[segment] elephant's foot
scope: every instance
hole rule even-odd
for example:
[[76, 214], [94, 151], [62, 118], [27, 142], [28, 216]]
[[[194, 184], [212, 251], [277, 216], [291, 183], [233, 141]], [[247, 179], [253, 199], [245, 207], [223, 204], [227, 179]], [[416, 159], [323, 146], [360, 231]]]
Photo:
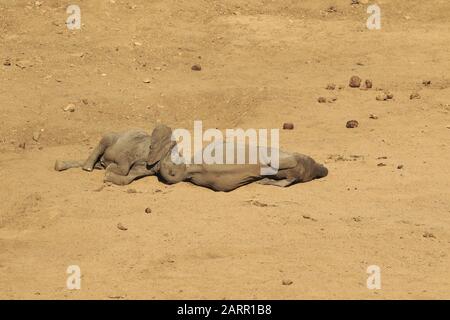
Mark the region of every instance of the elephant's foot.
[[63, 171], [72, 168], [77, 168], [82, 167], [83, 163], [79, 161], [64, 161], [58, 160], [55, 162], [54, 169], [57, 171]]
[[256, 182], [259, 184], [268, 185], [272, 185], [282, 187], [287, 187], [295, 183], [296, 182], [296, 178], [278, 180], [267, 178], [265, 178]]

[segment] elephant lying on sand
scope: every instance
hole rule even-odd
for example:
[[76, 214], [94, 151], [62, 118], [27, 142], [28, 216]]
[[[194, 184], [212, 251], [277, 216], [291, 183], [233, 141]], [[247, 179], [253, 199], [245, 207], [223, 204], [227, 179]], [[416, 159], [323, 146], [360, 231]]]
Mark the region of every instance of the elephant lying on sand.
[[91, 171], [95, 168], [106, 168], [105, 180], [120, 185], [128, 184], [139, 178], [152, 175], [158, 175], [165, 182], [171, 184], [185, 181], [217, 191], [230, 191], [248, 183], [255, 182], [262, 184], [286, 187], [299, 182], [307, 182], [317, 178], [325, 177], [329, 171], [322, 165], [317, 163], [308, 156], [296, 153], [290, 154], [279, 150], [279, 164], [277, 173], [269, 176], [261, 175], [261, 164], [175, 164], [172, 160], [172, 154], [176, 147], [176, 142], [172, 141], [172, 130], [166, 126], [160, 124], [153, 131], [151, 136], [142, 131], [134, 130], [118, 134], [114, 133], [105, 135], [89, 157], [85, 162], [75, 161], [56, 161], [55, 170], [60, 171], [75, 167], [81, 167], [85, 170]]
[[141, 130], [131, 130], [120, 133], [109, 133], [103, 136], [103, 137], [86, 161], [63, 161], [57, 160], [54, 167], [56, 171], [61, 171], [73, 168], [77, 168], [81, 167], [83, 170], [90, 171], [94, 169], [106, 169], [104, 181], [113, 183], [119, 185], [126, 185], [137, 179], [147, 176], [156, 175], [158, 171], [159, 159], [152, 162], [148, 160], [150, 151], [159, 152], [158, 146], [164, 146], [170, 144], [171, 133], [171, 129], [165, 126], [161, 125], [154, 129], [151, 135]]

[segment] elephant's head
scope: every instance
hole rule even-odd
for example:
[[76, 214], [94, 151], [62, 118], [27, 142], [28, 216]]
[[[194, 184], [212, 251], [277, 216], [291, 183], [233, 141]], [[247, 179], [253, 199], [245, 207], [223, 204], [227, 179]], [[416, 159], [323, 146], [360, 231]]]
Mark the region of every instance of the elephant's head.
[[320, 179], [318, 178], [326, 177], [328, 174], [328, 169], [324, 166], [321, 164], [316, 162], [315, 160], [308, 156], [303, 155], [302, 158], [301, 165], [302, 163], [304, 171], [303, 173], [303, 177], [302, 181], [305, 182], [315, 179]]
[[171, 149], [176, 145], [176, 142], [172, 140], [172, 129], [164, 125], [159, 125], [154, 128], [152, 133], [151, 140], [151, 144], [148, 158], [147, 163], [150, 166], [154, 165], [170, 153]]

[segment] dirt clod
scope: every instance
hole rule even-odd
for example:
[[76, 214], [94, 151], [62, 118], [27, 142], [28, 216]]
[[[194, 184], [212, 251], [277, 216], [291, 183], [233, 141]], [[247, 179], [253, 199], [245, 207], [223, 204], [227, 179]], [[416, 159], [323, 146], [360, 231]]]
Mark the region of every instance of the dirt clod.
[[294, 124], [292, 123], [284, 123], [283, 125], [283, 129], [286, 130], [293, 130], [294, 128]]
[[410, 98], [411, 100], [416, 99], [420, 99], [421, 97], [419, 93], [415, 92], [413, 92], [412, 94], [411, 92]]
[[362, 79], [358, 76], [353, 76], [350, 78], [349, 85], [352, 88], [359, 88], [361, 85]]
[[67, 105], [68, 106], [63, 107], [63, 111], [66, 112], [74, 112], [75, 110], [75, 105], [71, 103]]
[[357, 128], [359, 126], [359, 122], [356, 120], [349, 120], [348, 122], [347, 120], [346, 127], [347, 128]]
[[425, 232], [423, 235], [424, 238], [436, 238], [434, 234], [430, 232]]
[[121, 224], [123, 223], [118, 223], [117, 226], [118, 229], [124, 231], [128, 230], [128, 228], [126, 228], [126, 227]]

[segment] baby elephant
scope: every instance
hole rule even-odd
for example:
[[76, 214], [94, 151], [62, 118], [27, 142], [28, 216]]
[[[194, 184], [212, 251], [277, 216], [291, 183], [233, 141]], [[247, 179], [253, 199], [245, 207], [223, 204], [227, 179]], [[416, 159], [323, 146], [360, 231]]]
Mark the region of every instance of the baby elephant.
[[[187, 181], [197, 185], [209, 188], [216, 191], [231, 191], [243, 185], [255, 182], [262, 184], [286, 187], [296, 183], [309, 181], [327, 176], [328, 172], [327, 168], [322, 165], [315, 162], [311, 157], [297, 153], [287, 153], [279, 150], [279, 159], [278, 170], [273, 175], [261, 175], [261, 169], [264, 165], [260, 163], [252, 164], [187, 164], [182, 161], [172, 161], [174, 155], [177, 156], [176, 144], [167, 137], [162, 140], [153, 142], [159, 146], [154, 148], [150, 153], [149, 159], [153, 162], [159, 160], [158, 174], [164, 181], [170, 184]], [[239, 145], [236, 147], [240, 149], [248, 152], [248, 147], [244, 145]], [[226, 150], [225, 144], [218, 144], [217, 146]], [[264, 154], [268, 154], [266, 149]]]
[[152, 136], [141, 130], [131, 130], [120, 133], [110, 133], [103, 136], [103, 137], [86, 161], [61, 161], [57, 160], [54, 167], [56, 171], [61, 171], [72, 168], [79, 167], [87, 171], [92, 171], [94, 168], [99, 169], [106, 169], [105, 177], [104, 181], [111, 182], [118, 185], [125, 185], [129, 184], [136, 179], [157, 174], [159, 165], [159, 159], [155, 160], [149, 160], [150, 152], [164, 153], [168, 150], [158, 150], [159, 147], [170, 146], [171, 129], [163, 125], [159, 125], [153, 130]]
[[[172, 130], [164, 125], [158, 125], [153, 131], [151, 136], [141, 130], [132, 130], [121, 133], [110, 133], [105, 135], [86, 161], [56, 161], [55, 170], [60, 171], [76, 167], [81, 167], [87, 171], [91, 171], [95, 168], [106, 169], [105, 180], [118, 185], [126, 185], [139, 178], [153, 175], [157, 175], [165, 181], [170, 184], [186, 181], [217, 191], [231, 191], [243, 185], [253, 182], [284, 187], [300, 182], [307, 182], [317, 178], [325, 177], [329, 171], [322, 165], [317, 163], [308, 156], [296, 153], [290, 154], [279, 150], [279, 160], [278, 171], [272, 175], [261, 175], [262, 164], [198, 164], [174, 163], [171, 156], [177, 153], [177, 143], [172, 140]], [[246, 149], [245, 145], [236, 147]]]

